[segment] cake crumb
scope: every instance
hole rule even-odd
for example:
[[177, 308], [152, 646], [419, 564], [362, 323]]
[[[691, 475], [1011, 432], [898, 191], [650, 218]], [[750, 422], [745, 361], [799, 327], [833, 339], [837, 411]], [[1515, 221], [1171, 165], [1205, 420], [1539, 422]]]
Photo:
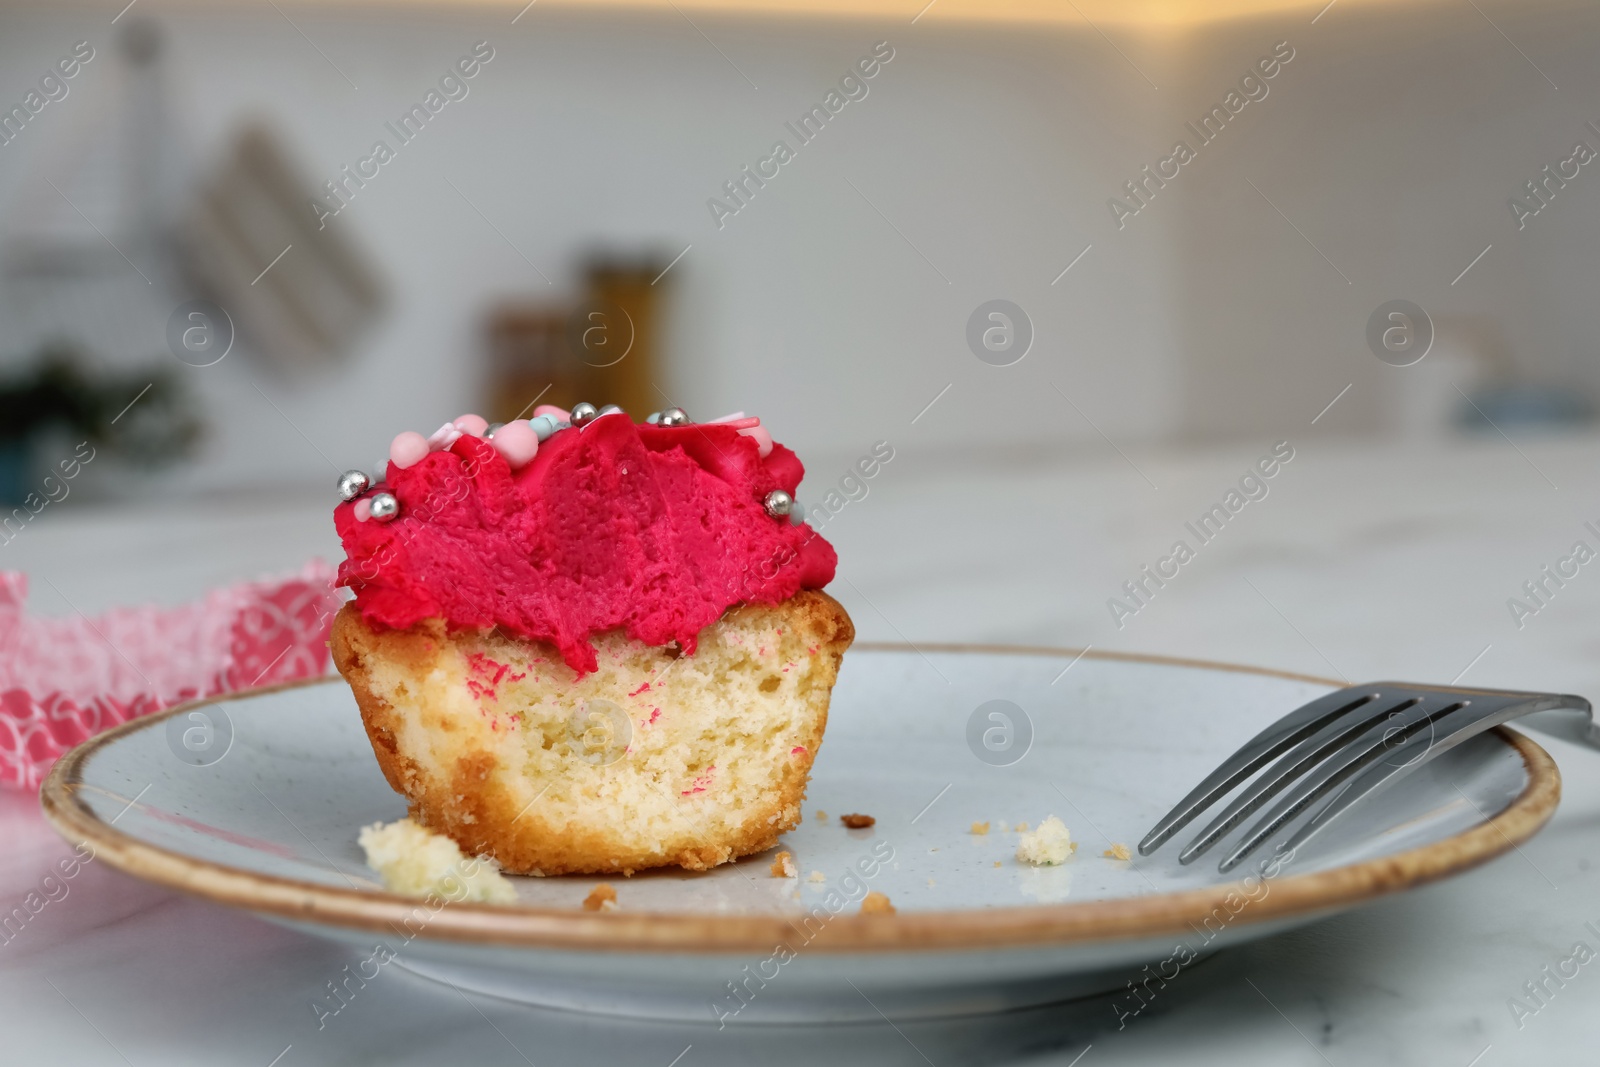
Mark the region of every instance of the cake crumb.
[[852, 813], [843, 815], [839, 818], [846, 827], [853, 829], [869, 828], [875, 825], [875, 817], [865, 814]]
[[498, 865], [491, 857], [467, 857], [452, 838], [436, 833], [407, 818], [389, 824], [375, 823], [360, 829], [358, 840], [369, 866], [377, 871], [386, 889], [391, 892], [414, 897], [437, 897], [445, 901], [511, 904], [517, 901], [516, 889], [500, 872]]
[[993, 868], [1002, 868], [1002, 861], [997, 860], [993, 862]]
[[896, 910], [892, 904], [888, 896], [878, 891], [869, 891], [861, 902], [860, 910], [861, 914], [895, 914]]
[[1029, 831], [1029, 824], [1025, 821], [1016, 824], [1015, 830], [1018, 832], [1025, 832]]
[[812, 883], [826, 883], [826, 876], [821, 870], [813, 870], [808, 876], [808, 881]]
[[616, 890], [607, 883], [602, 883], [595, 886], [582, 902], [582, 907], [589, 911], [612, 911], [618, 908]]
[[1106, 849], [1103, 853], [1104, 857], [1112, 859], [1125, 861], [1131, 859], [1131, 853], [1129, 849], [1125, 844], [1119, 843], [1113, 843], [1110, 848]]
[[1037, 830], [1024, 833], [1017, 846], [1016, 858], [1036, 867], [1059, 865], [1076, 850], [1076, 844], [1071, 841], [1069, 831], [1058, 817], [1051, 815], [1041, 822]]
[[770, 868], [771, 876], [775, 878], [798, 878], [798, 872], [795, 866], [790, 852], [785, 850], [777, 853], [772, 862]]
[[927, 878], [927, 885], [931, 888], [937, 884], [933, 878]]
[[817, 809], [814, 816], [816, 821], [823, 822], [827, 821], [828, 817], [827, 812], [821, 809]]
[[973, 821], [970, 828], [970, 834], [978, 836], [983, 836], [989, 834], [991, 823], [988, 821], [981, 822]]

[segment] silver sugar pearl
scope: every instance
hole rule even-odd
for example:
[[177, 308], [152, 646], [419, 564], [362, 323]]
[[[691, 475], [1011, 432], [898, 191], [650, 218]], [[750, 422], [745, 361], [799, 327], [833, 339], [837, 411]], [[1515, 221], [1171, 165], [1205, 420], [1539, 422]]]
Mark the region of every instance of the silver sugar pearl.
[[365, 492], [371, 487], [372, 481], [364, 471], [350, 469], [340, 475], [337, 485], [339, 496], [344, 501], [351, 501]]
[[594, 405], [586, 402], [579, 402], [573, 406], [570, 412], [570, 422], [572, 426], [580, 428], [592, 421], [599, 414]]
[[787, 492], [780, 489], [775, 489], [766, 496], [764, 503], [764, 509], [769, 516], [775, 518], [781, 518], [789, 515], [795, 505], [794, 498]]
[[489, 424], [486, 431], [486, 439], [494, 437], [495, 432], [502, 428], [505, 424], [501, 422], [495, 422]]
[[534, 431], [539, 442], [542, 443], [549, 439], [562, 425], [555, 417], [548, 415], [540, 415], [527, 420]]
[[392, 494], [387, 492], [381, 492], [371, 496], [369, 505], [371, 517], [375, 520], [382, 522], [387, 522], [392, 520], [398, 515], [399, 509], [398, 499]]
[[673, 407], [666, 409], [659, 414], [658, 425], [670, 427], [687, 425], [691, 422], [682, 408]]
[[619, 405], [611, 404], [607, 404], [600, 408], [598, 412], [598, 416], [603, 416], [612, 414], [623, 413], [623, 409]]

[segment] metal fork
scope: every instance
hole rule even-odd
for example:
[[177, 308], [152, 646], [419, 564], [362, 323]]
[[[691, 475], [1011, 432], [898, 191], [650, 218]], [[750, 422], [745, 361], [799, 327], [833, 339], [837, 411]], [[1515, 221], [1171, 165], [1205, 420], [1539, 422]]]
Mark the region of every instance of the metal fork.
[[1180, 864], [1192, 863], [1276, 797], [1278, 803], [1251, 826], [1218, 866], [1221, 873], [1231, 871], [1276, 833], [1331, 795], [1279, 848], [1294, 851], [1356, 803], [1390, 785], [1410, 771], [1489, 728], [1516, 719], [1544, 733], [1600, 749], [1600, 728], [1593, 720], [1590, 702], [1579, 696], [1387, 682], [1346, 687], [1313, 700], [1264, 729], [1213, 771], [1150, 830], [1138, 847], [1141, 855], [1150, 855], [1195, 818], [1265, 766], [1267, 770], [1241, 791], [1179, 855]]

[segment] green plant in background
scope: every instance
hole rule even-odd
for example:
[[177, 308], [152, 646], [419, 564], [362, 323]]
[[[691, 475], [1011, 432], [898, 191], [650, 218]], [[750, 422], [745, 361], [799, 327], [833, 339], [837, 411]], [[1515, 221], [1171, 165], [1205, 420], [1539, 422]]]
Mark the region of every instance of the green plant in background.
[[169, 464], [191, 453], [204, 430], [187, 387], [170, 366], [158, 365], [124, 371], [93, 367], [80, 349], [58, 344], [44, 349], [27, 369], [0, 379], [0, 503], [17, 504], [28, 494], [32, 448], [43, 434], [58, 430], [137, 466], [152, 468]]

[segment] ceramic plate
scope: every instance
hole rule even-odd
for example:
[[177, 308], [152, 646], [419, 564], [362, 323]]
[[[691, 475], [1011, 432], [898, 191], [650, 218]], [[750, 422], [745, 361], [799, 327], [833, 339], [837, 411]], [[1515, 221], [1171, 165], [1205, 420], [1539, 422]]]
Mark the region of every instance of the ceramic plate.
[[[582, 1010], [730, 1023], [919, 1016], [1003, 1009], [1125, 988], [1147, 965], [1167, 976], [1220, 947], [1272, 933], [1478, 865], [1534, 835], [1556, 809], [1560, 778], [1545, 751], [1512, 731], [1489, 732], [1424, 765], [1394, 788], [1353, 809], [1269, 879], [1219, 876], [1214, 859], [1180, 867], [1174, 845], [1129, 863], [1102, 855], [1114, 843], [1133, 845], [1170, 805], [1250, 734], [1334, 684], [1314, 678], [1207, 663], [1044, 650], [955, 647], [858, 646], [846, 656], [800, 826], [784, 838], [802, 877], [772, 878], [769, 854], [699, 874], [672, 869], [615, 880], [620, 910], [596, 914], [579, 908], [597, 878], [517, 878], [517, 906], [430, 903], [386, 894], [365, 864], [355, 836], [363, 824], [403, 817], [406, 808], [381, 777], [347, 686], [332, 678], [196, 704], [130, 723], [81, 745], [58, 763], [42, 790], [45, 810], [59, 832], [130, 874], [358, 947], [362, 971], [389, 963], [491, 995]], [[1064, 820], [1080, 847], [1063, 866], [1037, 869], [1016, 862], [1017, 827], [1052, 815]], [[859, 900], [870, 889], [889, 895], [896, 915], [859, 915]], [[837, 819], [844, 812], [874, 815], [872, 829], [846, 830]]]

